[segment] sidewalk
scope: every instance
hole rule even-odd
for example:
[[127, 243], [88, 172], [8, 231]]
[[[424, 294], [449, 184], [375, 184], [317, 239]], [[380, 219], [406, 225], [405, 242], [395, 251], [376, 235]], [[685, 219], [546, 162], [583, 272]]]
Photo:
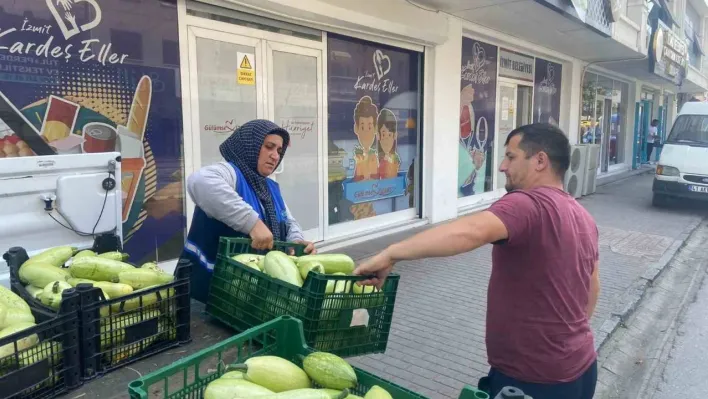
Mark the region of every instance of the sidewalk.
[[[354, 358], [352, 363], [431, 398], [456, 398], [465, 384], [475, 384], [488, 370], [484, 340], [487, 285], [491, 269], [491, 245], [476, 251], [450, 258], [401, 263], [396, 270], [401, 279], [387, 353]], [[687, 232], [695, 228], [701, 219], [695, 210], [659, 209], [651, 207], [651, 174], [635, 176], [598, 187], [597, 194], [583, 198], [580, 202], [594, 215], [600, 230], [601, 262], [600, 266], [601, 292], [595, 315], [591, 322], [596, 338], [596, 347], [619, 325], [620, 315], [631, 311], [643, 292], [641, 288], [642, 275], [655, 273], [658, 265], [682, 244]], [[372, 242], [364, 243], [341, 250], [359, 259], [364, 259], [391, 243], [413, 234], [407, 232]]]

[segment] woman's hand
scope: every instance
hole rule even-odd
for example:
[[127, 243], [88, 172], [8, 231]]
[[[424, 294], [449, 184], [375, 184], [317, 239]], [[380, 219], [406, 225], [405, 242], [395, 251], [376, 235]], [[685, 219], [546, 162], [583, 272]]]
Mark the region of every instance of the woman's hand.
[[307, 254], [311, 254], [313, 255], [317, 253], [314, 243], [308, 241], [300, 240], [296, 240], [295, 243], [306, 245], [304, 252]]
[[257, 222], [250, 232], [250, 236], [252, 240], [252, 244], [251, 245], [254, 249], [259, 250], [272, 249], [274, 240], [272, 232], [268, 228], [260, 219]]

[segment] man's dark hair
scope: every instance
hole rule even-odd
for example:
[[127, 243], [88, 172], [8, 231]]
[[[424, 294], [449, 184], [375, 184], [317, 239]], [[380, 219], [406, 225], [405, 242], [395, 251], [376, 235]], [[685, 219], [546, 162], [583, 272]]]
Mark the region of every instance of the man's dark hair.
[[659, 120], [657, 119], [653, 119], [651, 122], [651, 126], [658, 126], [659, 124]]
[[552, 168], [559, 178], [563, 178], [570, 165], [570, 144], [568, 138], [560, 128], [552, 124], [546, 123], [536, 123], [522, 126], [511, 131], [505, 142], [506, 147], [512, 138], [519, 135], [521, 136], [519, 146], [525, 153], [528, 158], [541, 152], [546, 153], [550, 161]]

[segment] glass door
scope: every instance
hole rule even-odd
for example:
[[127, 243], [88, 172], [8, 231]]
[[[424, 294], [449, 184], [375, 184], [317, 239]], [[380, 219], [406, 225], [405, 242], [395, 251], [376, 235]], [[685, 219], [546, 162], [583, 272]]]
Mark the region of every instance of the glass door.
[[[298, 44], [300, 39], [244, 27], [226, 26], [218, 22], [191, 18], [188, 29], [190, 97], [192, 138], [190, 151], [186, 149], [185, 154], [191, 157], [192, 170], [186, 170], [187, 175], [204, 166], [222, 161], [218, 146], [245, 122], [255, 119], [269, 119], [287, 130], [292, 138], [285, 157], [277, 171], [270, 177], [278, 182], [291, 215], [300, 223], [307, 240], [319, 241], [323, 240], [324, 212], [323, 157], [321, 153], [323, 147], [322, 120], [323, 111], [322, 50]], [[188, 212], [192, 214], [194, 205], [188, 197]], [[219, 25], [211, 29], [209, 24]]]
[[249, 62], [253, 68], [260, 66], [261, 40], [190, 26], [188, 30], [189, 37], [190, 85], [191, 93], [192, 125], [193, 139], [192, 146], [194, 170], [223, 160], [218, 147], [238, 127], [248, 121], [264, 116], [262, 74], [255, 71], [255, 78], [252, 83], [246, 84], [238, 79], [235, 66], [239, 64], [239, 56], [251, 57]]
[[317, 241], [321, 239], [320, 229], [322, 225], [324, 188], [323, 183], [323, 170], [319, 156], [323, 143], [321, 120], [322, 110], [322, 74], [321, 51], [281, 43], [267, 42], [268, 86], [268, 117], [290, 133], [291, 140], [284, 159], [274, 177], [280, 186], [289, 208], [303, 229], [307, 239]]
[[499, 81], [499, 93], [497, 106], [499, 115], [499, 120], [497, 132], [498, 137], [497, 144], [497, 160], [495, 166], [497, 170], [497, 177], [495, 185], [497, 189], [504, 188], [506, 181], [505, 174], [498, 171], [500, 165], [504, 158], [506, 150], [504, 144], [510, 132], [516, 128], [517, 124], [516, 112], [517, 94], [517, 84], [503, 81]]

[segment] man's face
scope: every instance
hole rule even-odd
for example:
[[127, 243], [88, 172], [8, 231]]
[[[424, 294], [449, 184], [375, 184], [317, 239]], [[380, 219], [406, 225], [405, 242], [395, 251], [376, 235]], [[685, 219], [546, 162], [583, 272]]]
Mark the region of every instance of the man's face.
[[357, 135], [360, 143], [365, 149], [369, 149], [373, 145], [375, 137], [376, 131], [376, 124], [373, 117], [360, 117], [354, 127], [355, 134]]
[[258, 161], [257, 169], [259, 174], [266, 177], [272, 174], [275, 170], [279, 163], [283, 149], [283, 139], [280, 135], [274, 134], [266, 136], [266, 137], [260, 151]]
[[535, 171], [533, 164], [534, 157], [527, 157], [526, 153], [519, 147], [522, 136], [517, 134], [510, 141], [506, 148], [505, 156], [500, 167], [500, 172], [504, 173], [506, 177], [505, 189], [509, 192], [514, 190], [526, 188], [527, 182], [529, 178]]

